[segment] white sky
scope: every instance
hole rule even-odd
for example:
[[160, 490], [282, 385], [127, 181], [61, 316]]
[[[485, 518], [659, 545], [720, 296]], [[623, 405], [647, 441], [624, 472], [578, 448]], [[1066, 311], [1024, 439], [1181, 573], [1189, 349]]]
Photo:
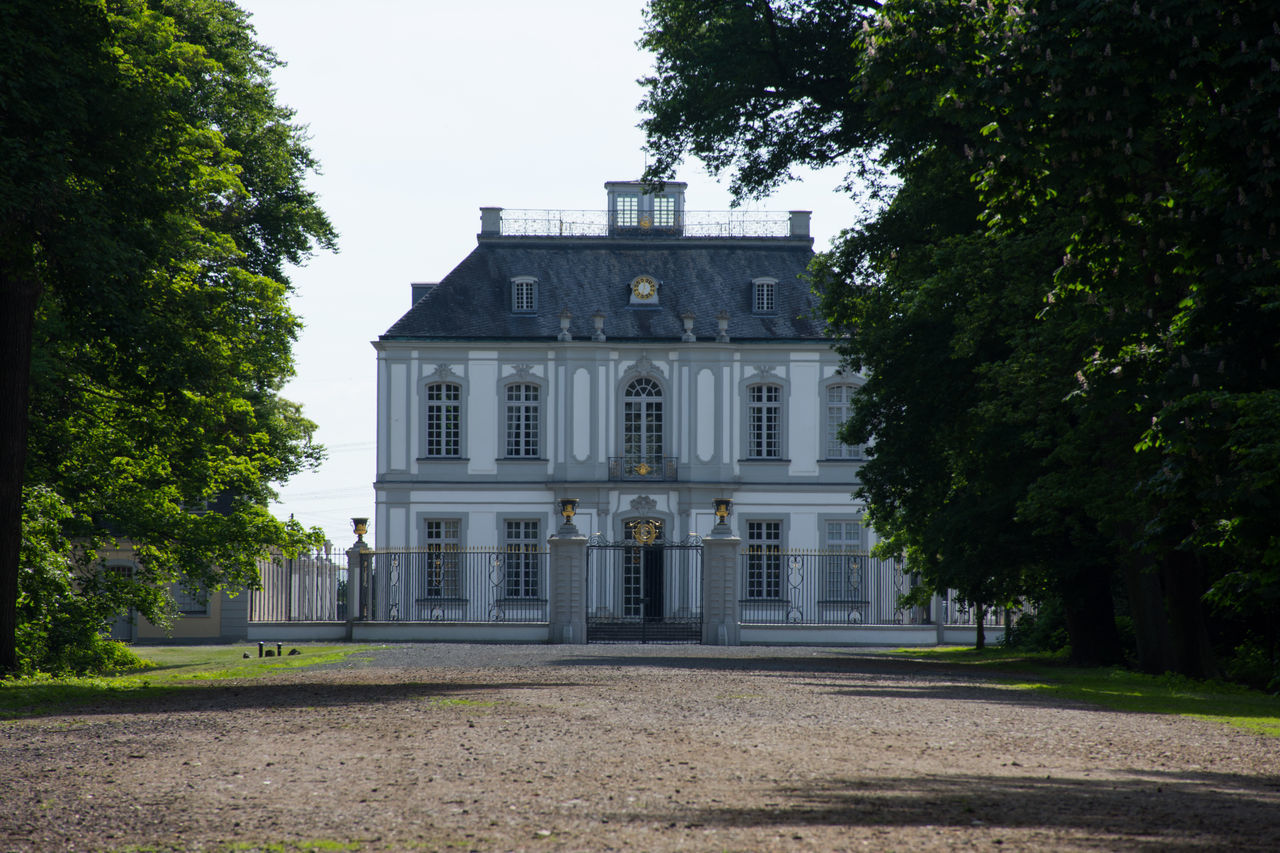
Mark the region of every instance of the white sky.
[[[482, 3], [435, 0], [240, 0], [262, 40], [289, 64], [275, 74], [279, 100], [295, 109], [324, 172], [309, 182], [340, 234], [339, 254], [320, 254], [292, 274], [297, 309], [306, 326], [295, 348], [298, 377], [284, 390], [319, 425], [318, 438], [330, 454], [320, 471], [301, 475], [281, 488], [276, 514], [323, 528], [330, 540], [344, 547], [352, 541], [350, 516], [373, 516], [376, 373], [372, 342], [410, 307], [410, 281], [439, 281], [474, 248], [481, 205], [511, 208], [604, 209], [604, 181], [635, 179], [645, 166], [637, 106], [643, 93], [636, 80], [651, 71], [651, 57], [637, 49], [644, 0], [488, 0]], [[815, 249], [826, 249], [833, 235], [856, 220], [856, 202], [838, 192], [844, 168], [809, 174], [749, 210], [812, 210]], [[676, 177], [689, 183], [686, 195], [689, 210], [729, 209], [727, 185], [715, 182], [695, 163], [688, 163]]]

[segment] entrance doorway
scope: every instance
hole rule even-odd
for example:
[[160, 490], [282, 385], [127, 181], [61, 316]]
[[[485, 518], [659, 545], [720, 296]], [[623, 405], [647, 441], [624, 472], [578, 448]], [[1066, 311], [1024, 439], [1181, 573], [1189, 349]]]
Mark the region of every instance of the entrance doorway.
[[613, 543], [595, 542], [588, 546], [586, 612], [587, 642], [697, 643], [702, 639], [701, 544], [674, 544], [650, 535], [661, 526], [642, 520], [628, 524], [626, 540]]

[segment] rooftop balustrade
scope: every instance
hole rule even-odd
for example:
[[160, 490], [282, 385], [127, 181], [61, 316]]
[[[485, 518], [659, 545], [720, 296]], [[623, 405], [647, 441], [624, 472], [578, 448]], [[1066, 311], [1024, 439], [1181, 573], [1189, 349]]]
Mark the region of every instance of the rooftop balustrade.
[[482, 208], [481, 235], [488, 236], [527, 237], [542, 236], [586, 238], [627, 237], [748, 238], [784, 239], [809, 237], [809, 212], [721, 211], [659, 211], [639, 213], [603, 210], [549, 210]]

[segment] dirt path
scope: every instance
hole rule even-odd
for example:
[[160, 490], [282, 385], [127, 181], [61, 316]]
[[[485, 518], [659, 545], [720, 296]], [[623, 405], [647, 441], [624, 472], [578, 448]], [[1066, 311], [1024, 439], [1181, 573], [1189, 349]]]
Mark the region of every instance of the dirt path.
[[0, 851], [265, 849], [474, 850], [858, 850], [1028, 849], [1275, 850], [1280, 843], [1280, 741], [1206, 722], [1060, 705], [968, 675], [853, 651], [687, 647], [554, 647], [406, 646], [375, 653], [365, 662], [188, 690], [142, 705], [115, 705], [0, 725]]

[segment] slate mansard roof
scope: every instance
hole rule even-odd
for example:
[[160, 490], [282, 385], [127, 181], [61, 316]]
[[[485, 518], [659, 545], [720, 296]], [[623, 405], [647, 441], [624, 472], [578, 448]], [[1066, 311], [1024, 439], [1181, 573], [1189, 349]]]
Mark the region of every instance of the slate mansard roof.
[[[728, 313], [730, 340], [807, 340], [824, 338], [809, 282], [803, 276], [814, 251], [809, 237], [542, 237], [479, 236], [477, 248], [381, 336], [381, 340], [481, 340], [552, 341], [561, 333], [560, 316], [565, 308], [572, 313], [569, 331], [574, 340], [589, 340], [594, 330], [592, 315], [599, 310], [605, 314], [603, 333], [609, 341], [679, 341], [684, 331], [681, 315], [694, 314], [693, 334], [702, 342], [716, 339], [718, 313]], [[537, 279], [536, 311], [522, 314], [512, 312], [512, 279], [525, 276]], [[660, 283], [658, 307], [631, 307], [629, 284], [639, 275], [650, 275]], [[776, 278], [774, 312], [753, 314], [753, 279]]]

